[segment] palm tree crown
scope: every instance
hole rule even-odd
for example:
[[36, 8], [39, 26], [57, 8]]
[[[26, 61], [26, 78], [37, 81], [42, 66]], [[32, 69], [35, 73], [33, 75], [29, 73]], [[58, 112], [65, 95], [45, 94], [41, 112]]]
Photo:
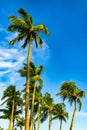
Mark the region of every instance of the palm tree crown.
[[68, 118], [68, 111], [67, 113], [65, 109], [66, 105], [63, 103], [58, 103], [60, 104], [55, 104], [53, 108], [53, 113], [54, 117], [51, 119], [55, 120], [53, 119], [59, 119], [60, 121], [60, 130], [62, 130], [62, 121], [65, 121], [66, 122]]
[[[37, 48], [39, 44], [41, 48], [43, 43], [43, 42], [40, 37], [38, 33], [40, 32], [44, 32], [48, 35], [50, 34], [48, 30], [45, 25], [42, 24], [34, 26], [33, 24], [33, 20], [31, 16], [22, 8], [21, 7], [18, 11], [19, 14], [21, 15], [22, 19], [15, 16], [10, 16], [9, 18], [12, 23], [8, 28], [8, 32], [9, 31], [13, 32], [16, 31], [18, 32], [18, 36], [17, 36], [12, 40], [10, 42], [11, 45], [14, 45], [15, 42], [20, 41], [24, 39], [24, 42], [22, 46], [24, 49], [28, 43], [29, 44], [31, 40], [33, 40], [35, 41], [36, 46]], [[31, 39], [31, 35], [32, 35], [32, 39]]]
[[85, 92], [77, 87], [75, 84], [75, 82], [64, 82], [61, 86], [60, 88], [60, 92], [56, 94], [61, 96], [63, 100], [68, 99], [68, 101], [70, 104], [70, 105], [74, 104], [74, 109], [72, 117], [71, 125], [70, 126], [70, 130], [72, 130], [74, 123], [74, 121], [76, 113], [77, 106], [78, 104], [79, 110], [81, 110], [82, 102], [81, 100], [84, 96], [85, 98]]
[[81, 98], [85, 97], [85, 92], [77, 87], [75, 84], [75, 82], [63, 82], [62, 86], [61, 84], [60, 92], [56, 95], [60, 95], [61, 96], [63, 100], [67, 99], [71, 106], [74, 102], [75, 105], [78, 104], [79, 108], [80, 111], [82, 104]]

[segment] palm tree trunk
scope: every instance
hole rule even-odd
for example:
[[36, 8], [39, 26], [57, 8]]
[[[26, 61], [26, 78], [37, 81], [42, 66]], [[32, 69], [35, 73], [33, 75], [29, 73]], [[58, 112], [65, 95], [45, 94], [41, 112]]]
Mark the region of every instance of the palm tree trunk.
[[40, 98], [38, 101], [38, 130], [40, 130]]
[[32, 102], [31, 115], [31, 130], [33, 130], [34, 126], [34, 102], [35, 98], [36, 86], [36, 81], [34, 81], [34, 88], [33, 93]]
[[36, 130], [36, 122], [34, 118], [34, 130]]
[[51, 130], [52, 122], [52, 112], [49, 112], [49, 130]]
[[76, 114], [76, 104], [75, 102], [75, 106], [72, 118], [71, 125], [70, 126], [70, 130], [72, 130], [72, 129], [74, 125], [74, 121]]
[[61, 118], [60, 125], [60, 130], [62, 130], [62, 120]]
[[28, 50], [27, 63], [27, 71], [26, 82], [26, 86], [25, 93], [26, 91], [25, 98], [25, 130], [30, 130], [29, 123], [30, 118], [29, 109], [29, 105], [30, 107], [29, 103], [29, 99], [30, 85], [30, 81], [29, 83], [30, 79], [30, 60], [32, 48], [32, 36], [31, 34], [30, 41]]
[[22, 130], [22, 126], [20, 126], [20, 130]]
[[12, 130], [13, 119], [14, 111], [14, 101], [13, 99], [12, 109], [12, 113], [11, 114], [9, 126], [9, 130]]
[[13, 128], [11, 129], [14, 129], [15, 121], [13, 118]]

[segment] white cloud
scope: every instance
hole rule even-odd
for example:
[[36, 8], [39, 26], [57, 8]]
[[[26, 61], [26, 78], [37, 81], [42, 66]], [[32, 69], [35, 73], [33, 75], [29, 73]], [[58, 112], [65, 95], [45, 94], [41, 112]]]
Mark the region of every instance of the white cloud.
[[11, 53], [13, 53], [13, 50], [8, 49], [10, 50], [6, 49], [0, 49], [0, 58], [2, 58], [7, 59], [8, 57], [8, 59], [11, 58]]
[[[4, 83], [5, 82], [7, 84], [12, 84], [16, 81], [20, 79], [20, 77], [18, 77], [18, 73], [15, 71], [19, 70], [19, 69], [23, 64], [26, 59], [26, 56], [22, 54], [21, 53], [21, 52], [16, 49], [1, 49], [0, 47], [0, 76]], [[6, 79], [6, 81], [3, 80]]]
[[16, 37], [18, 34], [16, 31], [15, 33], [11, 34], [10, 34], [4, 38], [8, 41], [9, 41]]
[[10, 68], [12, 68], [18, 65], [19, 64], [20, 66], [20, 63], [24, 61], [25, 57], [25, 56], [20, 53], [17, 49], [1, 49], [0, 47], [0, 67], [5, 68], [5, 67]]
[[[87, 112], [82, 111], [78, 112], [78, 110], [76, 113], [76, 117], [87, 117]], [[73, 113], [74, 112], [69, 112], [69, 116], [72, 117]]]
[[2, 63], [0, 60], [0, 67], [4, 68], [5, 67], [11, 68], [13, 64], [14, 63], [2, 61]]
[[87, 112], [82, 112], [84, 111], [80, 112], [77, 112], [77, 116], [86, 117], [87, 117]]
[[[5, 83], [1, 82], [0, 83], [0, 87], [4, 87], [5, 85]], [[1, 89], [0, 88], [0, 90], [1, 90]]]
[[3, 92], [4, 91], [6, 86], [5, 87], [5, 83], [1, 82], [0, 83], [0, 101], [1, 103], [1, 99]]

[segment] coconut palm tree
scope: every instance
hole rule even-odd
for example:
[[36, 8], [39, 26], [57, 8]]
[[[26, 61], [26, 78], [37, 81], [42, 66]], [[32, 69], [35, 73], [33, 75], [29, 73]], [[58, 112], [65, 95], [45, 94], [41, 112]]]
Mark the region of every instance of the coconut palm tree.
[[[37, 130], [40, 130], [40, 126], [41, 114], [42, 103], [43, 97], [41, 92], [42, 88], [42, 86], [37, 86], [39, 87], [36, 87], [35, 99], [36, 109], [37, 107], [36, 111], [33, 112], [37, 112], [37, 116], [38, 117], [34, 118], [34, 124], [37, 120], [38, 122], [38, 126]], [[35, 124], [34, 125], [35, 127]]]
[[[3, 117], [3, 118], [7, 116], [9, 114], [8, 118], [9, 117], [10, 118], [9, 129], [10, 130], [12, 130], [13, 122], [14, 114], [15, 114], [21, 111], [20, 109], [19, 111], [17, 107], [19, 107], [17, 106], [21, 107], [22, 110], [22, 106], [23, 102], [20, 96], [21, 96], [21, 93], [20, 92], [16, 90], [16, 86], [13, 86], [11, 85], [7, 87], [3, 94], [2, 99], [2, 100], [6, 100], [3, 102], [7, 104], [7, 109], [0, 109], [0, 111], [3, 111], [5, 115], [1, 117]], [[18, 110], [18, 112], [16, 111]]]
[[82, 102], [81, 100], [84, 96], [85, 98], [85, 92], [77, 87], [75, 84], [75, 82], [63, 82], [60, 88], [60, 91], [56, 94], [59, 95], [60, 95], [63, 100], [67, 99], [70, 104], [70, 105], [74, 104], [74, 109], [72, 117], [71, 125], [70, 126], [70, 130], [74, 129], [73, 128], [75, 116], [76, 114], [77, 106], [78, 104], [79, 110], [81, 110]]
[[[36, 89], [38, 86], [36, 84], [37, 80], [38, 81], [41, 88], [42, 88], [43, 84], [43, 82], [40, 76], [42, 71], [43, 66], [39, 66], [41, 67], [36, 67], [34, 68], [35, 72], [35, 73], [32, 77], [33, 83], [34, 81], [34, 86], [32, 98], [32, 102], [31, 115], [31, 130], [33, 130], [34, 118], [34, 107], [35, 97], [35, 93], [37, 97], [37, 93]], [[38, 98], [38, 112], [39, 110], [40, 106], [39, 108], [40, 103], [40, 99], [41, 95], [39, 91]]]
[[26, 89], [25, 104], [25, 130], [29, 130], [30, 129], [29, 126], [29, 117], [30, 119], [29, 110], [29, 96], [30, 84], [29, 86], [30, 82], [29, 84], [30, 76], [30, 60], [32, 49], [32, 44], [34, 40], [35, 43], [37, 48], [39, 44], [40, 48], [41, 46], [42, 48], [43, 42], [40, 37], [39, 34], [41, 32], [43, 32], [47, 34], [48, 36], [49, 34], [49, 32], [45, 25], [42, 24], [38, 25], [34, 26], [36, 25], [33, 25], [33, 20], [31, 16], [22, 8], [21, 7], [18, 11], [18, 12], [22, 17], [23, 18], [19, 18], [15, 16], [10, 16], [11, 25], [8, 27], [8, 31], [15, 32], [13, 31], [17, 31], [18, 33], [18, 34], [14, 39], [10, 41], [10, 45], [14, 45], [15, 42], [23, 40], [24, 42], [22, 46], [24, 48], [28, 45], [27, 63], [27, 69], [26, 84]]
[[[8, 119], [9, 121], [9, 125], [10, 127], [10, 119], [12, 112], [11, 113], [12, 109], [12, 104], [7, 104], [5, 109], [0, 109], [0, 113], [1, 112], [4, 114], [0, 116], [0, 119]], [[14, 127], [15, 120], [19, 118], [19, 114], [22, 114], [22, 109], [18, 109], [17, 106], [15, 106], [13, 118], [13, 123], [12, 130]], [[8, 126], [8, 130], [9, 130], [9, 128]]]
[[53, 113], [54, 117], [53, 116], [52, 120], [57, 119], [61, 120], [60, 121], [60, 130], [62, 130], [62, 121], [65, 121], [66, 122], [68, 118], [68, 112], [65, 111], [65, 106], [67, 106], [63, 103], [58, 103], [60, 104], [55, 104], [53, 109]]
[[[44, 67], [42, 66], [38, 66], [40, 67], [35, 66], [33, 62], [30, 62], [30, 81], [32, 85], [31, 84], [31, 89], [32, 89], [30, 93], [32, 99], [31, 100], [32, 103], [31, 108], [31, 130], [33, 129], [34, 119], [34, 104], [35, 98], [36, 88], [37, 84], [36, 86], [37, 82], [38, 82], [41, 88], [43, 86], [43, 82], [40, 76], [43, 71]], [[21, 69], [18, 71], [22, 77], [25, 77], [27, 72], [27, 66], [25, 63], [23, 69]]]
[[54, 100], [49, 93], [46, 93], [43, 97], [42, 107], [44, 114], [44, 115], [41, 120], [42, 121], [43, 121], [45, 117], [46, 120], [46, 118], [49, 114], [49, 130], [51, 130], [52, 122], [52, 117], [54, 104]]

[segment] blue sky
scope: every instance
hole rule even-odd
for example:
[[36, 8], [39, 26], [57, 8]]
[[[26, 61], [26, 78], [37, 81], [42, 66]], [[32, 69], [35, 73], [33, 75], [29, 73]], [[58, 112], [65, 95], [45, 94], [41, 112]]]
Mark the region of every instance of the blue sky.
[[[25, 0], [3, 0], [0, 4], [0, 14], [1, 18], [0, 23], [0, 88], [1, 86], [0, 92], [2, 95], [2, 90], [4, 90], [7, 85], [12, 84], [16, 84], [19, 90], [20, 89], [21, 89], [23, 84], [25, 81], [20, 78], [16, 71], [17, 70], [21, 67], [22, 67], [22, 63], [26, 60], [27, 49], [24, 50], [20, 48], [20, 47], [22, 43], [17, 44], [13, 47], [9, 47], [9, 42], [16, 34], [12, 34], [8, 32], [7, 31], [7, 27], [8, 27], [10, 23], [8, 17], [11, 15], [15, 15], [19, 16], [17, 12], [18, 9], [22, 7], [22, 8], [26, 9], [33, 18], [34, 20], [35, 25], [38, 24], [42, 23], [46, 25], [49, 29], [51, 34], [50, 37], [44, 36], [46, 35], [41, 35], [44, 42], [44, 47], [40, 51], [40, 48], [36, 50], [34, 46], [33, 48], [32, 59], [36, 64], [37, 65], [41, 65], [42, 63], [45, 67], [45, 71], [43, 75], [44, 83], [43, 94], [47, 91], [51, 93], [55, 98], [56, 102], [58, 101], [58, 97], [55, 96], [55, 95], [59, 89], [60, 84], [64, 81], [75, 81], [79, 88], [84, 89], [87, 93], [87, 38], [87, 1], [85, 0]], [[87, 114], [87, 108], [86, 101], [87, 103], [87, 98], [86, 98], [84, 99], [83, 100], [83, 105], [82, 110], [77, 116], [75, 125], [73, 130], [82, 130], [82, 129], [86, 130]], [[70, 119], [67, 124], [64, 124], [64, 130], [70, 129], [69, 128]], [[53, 127], [54, 129], [58, 128], [59, 122], [53, 123]], [[66, 108], [71, 112], [73, 109], [70, 107]], [[44, 123], [42, 127], [44, 129], [45, 124], [44, 126]]]

